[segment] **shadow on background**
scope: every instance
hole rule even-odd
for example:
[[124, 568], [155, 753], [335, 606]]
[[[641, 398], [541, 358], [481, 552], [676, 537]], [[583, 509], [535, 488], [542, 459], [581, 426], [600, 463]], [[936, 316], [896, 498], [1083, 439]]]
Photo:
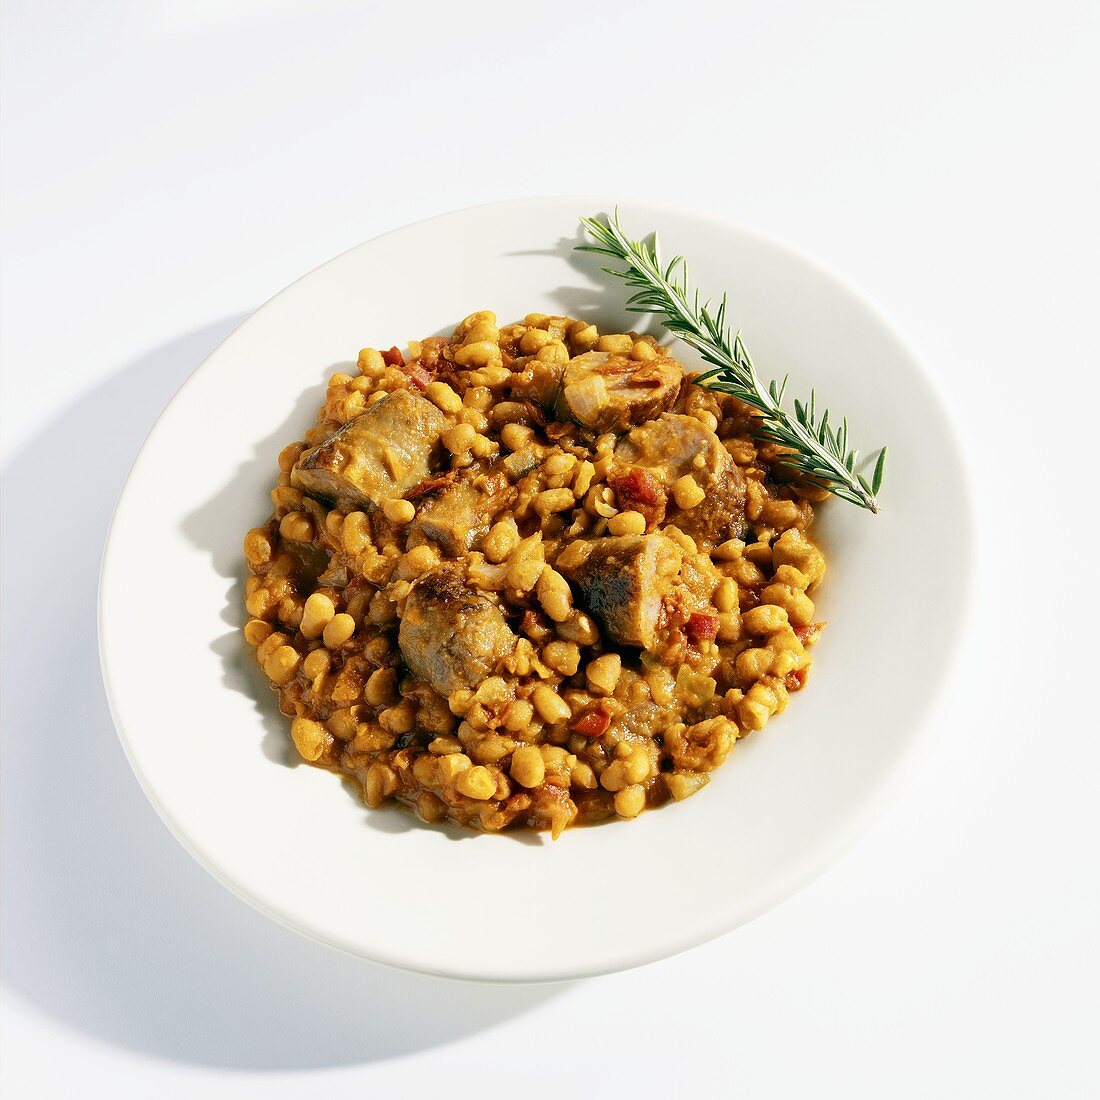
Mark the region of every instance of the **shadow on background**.
[[[144, 797], [123, 756], [101, 686], [97, 648], [96, 597], [100, 556], [114, 502], [139, 445], [157, 415], [189, 373], [242, 319], [237, 317], [197, 330], [139, 359], [65, 411], [3, 470], [3, 693], [2, 916], [5, 933], [3, 982], [27, 1000], [89, 1035], [169, 1059], [236, 1068], [303, 1069], [380, 1060], [440, 1045], [494, 1026], [552, 998], [562, 987], [484, 986], [402, 973], [350, 958], [284, 930], [226, 892], [178, 846]], [[171, 624], [171, 603], [150, 609], [150, 643]]]

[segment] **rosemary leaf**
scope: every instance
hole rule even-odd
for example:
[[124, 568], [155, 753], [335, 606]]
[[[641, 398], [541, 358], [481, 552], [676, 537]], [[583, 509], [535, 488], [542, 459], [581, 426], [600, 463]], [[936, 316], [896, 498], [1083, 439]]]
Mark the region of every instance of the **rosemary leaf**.
[[690, 288], [686, 261], [678, 254], [666, 265], [662, 264], [656, 232], [649, 241], [628, 239], [615, 212], [613, 217], [579, 219], [595, 243], [578, 245], [577, 250], [605, 255], [625, 264], [625, 268], [602, 267], [605, 272], [622, 280], [636, 292], [628, 299], [628, 311], [658, 315], [668, 330], [700, 354], [710, 368], [692, 377], [695, 384], [731, 395], [757, 411], [756, 434], [785, 448], [781, 461], [793, 472], [845, 501], [878, 513], [877, 497], [883, 482], [887, 449], [880, 448], [870, 481], [855, 470], [860, 451], [848, 448], [848, 423], [843, 417], [839, 429], [832, 427], [828, 409], [818, 418], [815, 390], [811, 390], [808, 403], [795, 399], [793, 418], [782, 406], [788, 380], [761, 382], [739, 332], [732, 330], [727, 321], [727, 297], [712, 311], [710, 300], [700, 301], [699, 290]]

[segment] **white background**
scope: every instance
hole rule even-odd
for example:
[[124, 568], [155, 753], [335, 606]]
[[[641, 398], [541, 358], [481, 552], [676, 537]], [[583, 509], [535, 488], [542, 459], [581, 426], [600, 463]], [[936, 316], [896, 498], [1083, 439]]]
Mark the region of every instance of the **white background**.
[[[1097, 399], [1099, 9], [1095, 3], [578, 3], [263, 3], [259, 0], [84, 4], [9, 0], [4, 7], [3, 501], [4, 507], [3, 1089], [6, 1097], [122, 1097], [591, 1095], [601, 1082], [628, 1097], [1081, 1097], [1097, 1095], [1100, 723], [1096, 717], [1096, 422], [1085, 415]], [[338, 956], [272, 925], [217, 886], [176, 845], [145, 802], [121, 755], [100, 688], [94, 629], [97, 561], [116, 492], [146, 430], [181, 381], [244, 315], [299, 274], [357, 242], [420, 217], [497, 198], [567, 192], [622, 194], [683, 203], [752, 224], [799, 244], [864, 287], [906, 331], [951, 395], [966, 432], [981, 530], [978, 606], [934, 751], [911, 789], [850, 856], [781, 909], [710, 945], [638, 971], [558, 988], [483, 988], [400, 974]], [[156, 609], [155, 629], [170, 629], [169, 606]]]

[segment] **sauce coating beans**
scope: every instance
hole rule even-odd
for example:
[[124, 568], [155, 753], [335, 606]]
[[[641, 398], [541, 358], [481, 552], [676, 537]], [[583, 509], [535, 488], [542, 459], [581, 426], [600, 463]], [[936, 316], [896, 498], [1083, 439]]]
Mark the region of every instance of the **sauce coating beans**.
[[430, 823], [451, 822], [488, 831], [525, 826], [551, 832], [611, 817], [623, 819], [700, 792], [743, 735], [762, 728], [805, 685], [821, 628], [813, 598], [826, 562], [808, 534], [820, 491], [789, 480], [778, 446], [753, 437], [751, 412], [731, 397], [692, 385], [678, 361], [648, 335], [601, 332], [589, 322], [537, 313], [507, 326], [484, 310], [465, 317], [450, 339], [430, 337], [400, 349], [360, 351], [357, 374], [332, 374], [316, 424], [280, 452], [269, 522], [244, 535], [246, 638], [290, 719], [289, 737], [301, 759], [356, 780], [370, 808], [397, 801]]

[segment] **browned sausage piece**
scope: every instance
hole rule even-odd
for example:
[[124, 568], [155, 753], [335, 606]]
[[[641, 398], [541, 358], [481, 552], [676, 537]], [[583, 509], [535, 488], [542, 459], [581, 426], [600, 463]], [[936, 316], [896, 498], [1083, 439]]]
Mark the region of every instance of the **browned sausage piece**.
[[650, 420], [669, 409], [676, 399], [683, 377], [682, 366], [670, 356], [662, 355], [650, 360], [636, 361], [627, 356], [595, 351], [572, 358], [565, 368], [562, 387], [557, 403], [557, 415], [568, 418], [599, 432], [627, 430], [630, 426]]
[[666, 413], [650, 423], [634, 428], [616, 447], [616, 457], [626, 463], [652, 470], [669, 490], [684, 475], [691, 475], [706, 493], [704, 500], [693, 508], [682, 510], [671, 508], [667, 521], [691, 536], [704, 538], [713, 544], [742, 536], [745, 531], [745, 480], [741, 471], [716, 435], [695, 418], [679, 414]]
[[676, 543], [662, 534], [604, 537], [584, 543], [574, 543], [558, 557], [556, 567], [579, 591], [582, 603], [599, 621], [611, 639], [621, 644], [653, 649], [659, 639], [664, 599], [673, 591], [682, 561], [682, 551]]
[[433, 451], [448, 421], [436, 406], [416, 393], [403, 389], [391, 393], [315, 447], [303, 453], [296, 464], [292, 483], [306, 492], [330, 499], [340, 508], [372, 510], [388, 498], [397, 497], [429, 476]]
[[436, 543], [447, 557], [458, 558], [471, 549], [488, 530], [498, 512], [512, 503], [516, 495], [506, 476], [498, 471], [483, 474], [475, 469], [472, 476], [448, 475], [439, 479], [440, 484], [419, 495], [413, 490], [407, 496], [416, 504], [416, 515], [407, 532], [408, 548], [430, 541]]
[[500, 662], [513, 652], [517, 640], [496, 604], [467, 587], [459, 568], [443, 566], [422, 578], [407, 598], [399, 630], [398, 641], [405, 663], [415, 676], [429, 683], [445, 698], [461, 688], [473, 689], [496, 671]]

